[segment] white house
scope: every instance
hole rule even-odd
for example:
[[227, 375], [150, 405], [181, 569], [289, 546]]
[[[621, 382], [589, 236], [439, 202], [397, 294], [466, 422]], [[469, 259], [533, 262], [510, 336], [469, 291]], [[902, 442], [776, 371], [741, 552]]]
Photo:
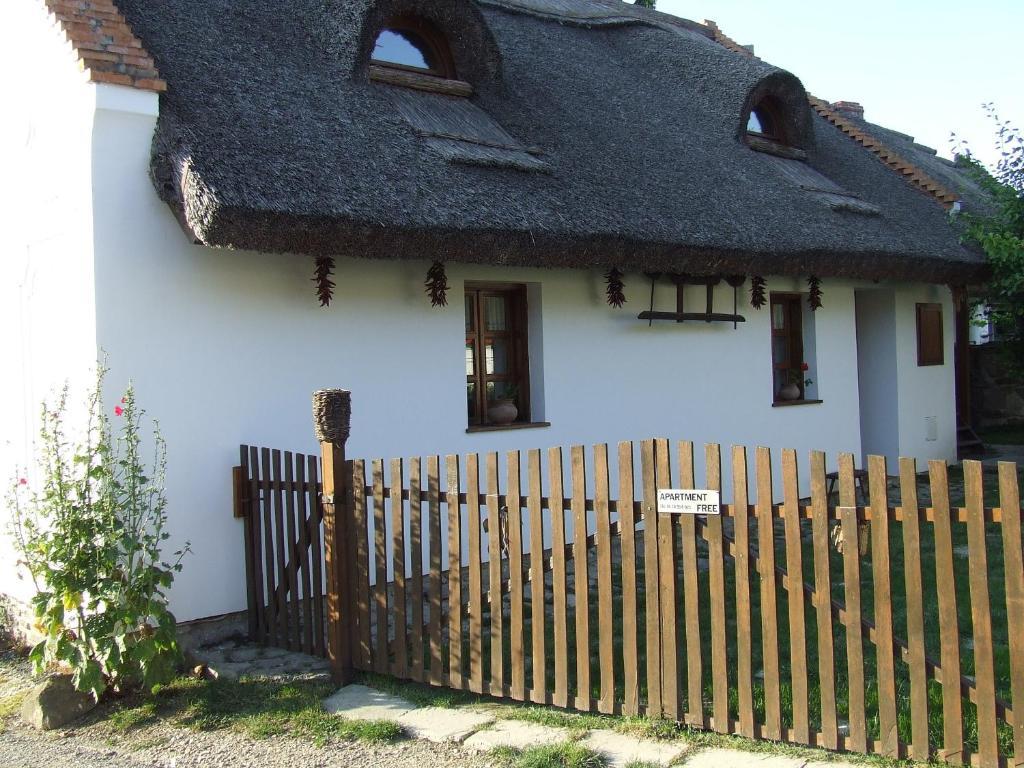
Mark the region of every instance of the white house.
[[[112, 386], [131, 378], [167, 440], [172, 544], [190, 540], [194, 552], [175, 585], [172, 607], [183, 621], [245, 608], [240, 524], [232, 518], [230, 474], [240, 442], [314, 452], [309, 395], [321, 387], [345, 387], [354, 393], [349, 456], [388, 457], [597, 443], [654, 436], [829, 452], [955, 459], [956, 441], [952, 287], [965, 285], [983, 272], [982, 258], [962, 248], [947, 218], [956, 196], [893, 153], [878, 153], [844, 130], [841, 112], [810, 101], [797, 78], [740, 52], [712, 25], [701, 25], [612, 0], [297, 0], [286, 5], [261, 0], [23, 0], [10, 9], [3, 71], [6, 220], [0, 303], [7, 343], [0, 397], [1, 467], [27, 464], [39, 402], [66, 378], [81, 390], [101, 349], [109, 358]], [[496, 392], [516, 386], [518, 421], [499, 427], [482, 391]], [[423, 282], [435, 261], [444, 265], [448, 306], [432, 307]], [[321, 308], [311, 277], [333, 260], [333, 299]], [[622, 273], [627, 304], [609, 305], [607, 273]], [[0, 590], [24, 599], [24, 585], [8, 565]], [[751, 306], [763, 279], [765, 305]]]

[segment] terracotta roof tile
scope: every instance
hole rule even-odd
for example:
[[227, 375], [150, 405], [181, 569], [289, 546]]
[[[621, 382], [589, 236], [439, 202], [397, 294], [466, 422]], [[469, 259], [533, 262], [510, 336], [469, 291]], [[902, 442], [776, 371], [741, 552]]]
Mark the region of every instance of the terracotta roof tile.
[[44, 0], [47, 9], [55, 18], [79, 58], [80, 65], [92, 82], [115, 84], [156, 92], [166, 91], [168, 85], [160, 76], [154, 61], [111, 0]]
[[[931, 178], [921, 170], [906, 160], [879, 141], [859, 128], [854, 121], [845, 117], [828, 102], [808, 94], [809, 103], [816, 113], [852, 139], [876, 155], [882, 162], [901, 175], [911, 184], [931, 196], [945, 207], [950, 208], [959, 200], [959, 196]], [[751, 58], [758, 59], [752, 52], [724, 34], [715, 21], [705, 20], [704, 24], [712, 31], [716, 42], [729, 50]]]

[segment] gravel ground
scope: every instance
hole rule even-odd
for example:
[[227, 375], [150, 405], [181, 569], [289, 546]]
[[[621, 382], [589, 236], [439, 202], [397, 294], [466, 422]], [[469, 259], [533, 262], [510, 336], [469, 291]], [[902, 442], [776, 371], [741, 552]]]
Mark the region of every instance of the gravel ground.
[[[126, 734], [113, 731], [103, 722], [91, 722], [76, 728], [45, 733], [34, 731], [15, 715], [0, 723], [0, 766], [7, 768], [49, 768], [56, 766], [75, 768], [259, 768], [332, 768], [346, 766], [365, 768], [422, 768], [439, 765], [455, 768], [487, 768], [491, 764], [486, 757], [469, 754], [457, 746], [407, 740], [389, 744], [336, 743], [320, 748], [298, 739], [279, 737], [256, 740], [231, 731], [199, 732], [162, 723], [133, 730]], [[0, 660], [0, 699], [31, 687], [28, 664], [20, 658], [5, 656]]]

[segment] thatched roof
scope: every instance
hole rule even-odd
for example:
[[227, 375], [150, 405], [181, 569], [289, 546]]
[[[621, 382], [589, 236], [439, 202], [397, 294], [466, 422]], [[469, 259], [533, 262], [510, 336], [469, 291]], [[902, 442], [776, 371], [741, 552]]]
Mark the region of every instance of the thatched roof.
[[[984, 267], [981, 257], [961, 247], [943, 209], [810, 109], [803, 87], [793, 75], [724, 49], [703, 26], [613, 0], [298, 0], [286, 4], [264, 0], [116, 0], [170, 86], [163, 96], [152, 166], [157, 188], [198, 243], [264, 251], [388, 258], [425, 258], [495, 264], [619, 268], [651, 271], [841, 276], [959, 282], [975, 278]], [[470, 104], [453, 97], [416, 93], [367, 80], [369, 51], [386, 17], [409, 10], [432, 20], [449, 38], [459, 76], [475, 88]], [[743, 143], [746, 110], [764, 92], [785, 105], [790, 139], [808, 153], [806, 164], [753, 151]]]

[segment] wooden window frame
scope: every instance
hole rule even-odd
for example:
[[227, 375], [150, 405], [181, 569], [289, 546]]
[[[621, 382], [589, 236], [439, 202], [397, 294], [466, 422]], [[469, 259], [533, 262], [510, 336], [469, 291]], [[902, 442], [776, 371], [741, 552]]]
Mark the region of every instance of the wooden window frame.
[[[941, 366], [945, 364], [945, 348], [943, 319], [943, 308], [941, 303], [916, 303], [916, 312], [917, 363], [919, 367], [936, 366]], [[929, 313], [936, 317], [934, 331], [937, 337], [937, 356], [930, 355], [925, 342], [926, 324], [926, 317]]]
[[[472, 345], [474, 353], [474, 372], [466, 375], [466, 385], [476, 383], [476, 406], [477, 420], [467, 417], [470, 428], [496, 427], [488, 419], [487, 383], [503, 381], [515, 385], [518, 391], [516, 402], [519, 412], [515, 421], [505, 428], [515, 428], [530, 423], [530, 392], [528, 298], [526, 285], [517, 283], [466, 282], [464, 292], [464, 301], [472, 300], [473, 328], [466, 331], [466, 345]], [[489, 296], [500, 296], [506, 299], [508, 330], [499, 332], [485, 332], [483, 303], [481, 299]], [[489, 337], [505, 338], [508, 346], [508, 374], [487, 374], [484, 367], [486, 363], [486, 342]]]
[[[773, 404], [806, 402], [806, 392], [803, 374], [799, 382], [800, 398], [788, 401], [780, 398], [775, 386], [775, 371], [788, 372], [794, 368], [794, 363], [799, 366], [804, 362], [803, 331], [803, 295], [798, 293], [773, 293], [769, 295], [772, 367]], [[777, 361], [775, 355], [775, 338], [785, 338], [788, 356], [788, 361], [784, 364]], [[781, 304], [786, 306], [785, 328], [775, 329], [775, 307]]]
[[409, 32], [420, 38], [432, 50], [437, 62], [437, 66], [428, 68], [415, 67], [374, 59], [371, 52], [371, 66], [424, 76], [439, 78], [443, 80], [456, 80], [456, 72], [454, 59], [445, 36], [430, 22], [420, 17], [409, 15], [399, 15], [388, 20], [374, 38], [374, 44], [384, 31], [401, 32]]

